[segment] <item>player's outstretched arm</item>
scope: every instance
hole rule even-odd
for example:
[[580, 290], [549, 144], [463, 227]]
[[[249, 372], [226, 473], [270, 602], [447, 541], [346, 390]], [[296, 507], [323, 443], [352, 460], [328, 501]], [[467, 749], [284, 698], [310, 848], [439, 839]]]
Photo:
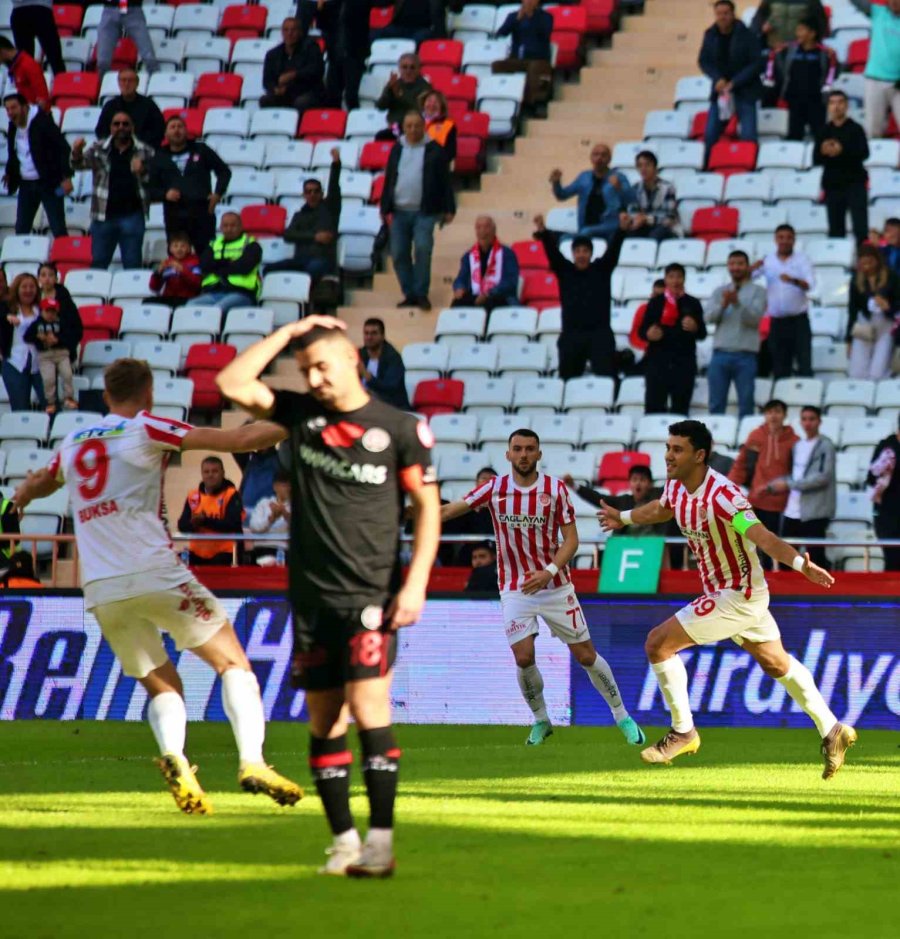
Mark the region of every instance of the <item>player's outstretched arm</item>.
[[766, 528], [762, 523], [752, 525], [744, 535], [768, 555], [787, 567], [792, 567], [812, 582], [829, 589], [835, 582], [833, 576], [826, 570], [811, 562], [809, 554], [801, 555], [790, 545]]
[[631, 524], [646, 525], [659, 524], [670, 521], [673, 517], [672, 509], [662, 506], [659, 500], [655, 500], [629, 511], [621, 511], [601, 499], [601, 509], [597, 514], [601, 527], [605, 531], [618, 531]]
[[413, 554], [405, 582], [387, 610], [387, 625], [394, 629], [414, 624], [418, 620], [425, 602], [428, 581], [438, 550], [441, 526], [439, 489], [435, 484], [421, 486], [410, 492], [413, 516]]
[[303, 319], [283, 326], [267, 337], [249, 347], [224, 368], [216, 377], [216, 384], [223, 395], [258, 418], [270, 417], [274, 407], [274, 392], [258, 378], [269, 364], [285, 349], [291, 341], [317, 326], [346, 329], [346, 324], [334, 317], [317, 315], [311, 315]]
[[251, 452], [274, 446], [286, 438], [287, 433], [282, 426], [269, 421], [257, 421], [230, 429], [204, 428], [194, 428], [182, 438], [181, 450], [209, 450], [221, 452]]
[[29, 471], [25, 480], [19, 484], [12, 497], [13, 504], [21, 511], [33, 500], [48, 497], [60, 489], [65, 484], [54, 477], [47, 468], [43, 468], [34, 472]]
[[446, 522], [462, 516], [473, 510], [465, 500], [460, 499], [440, 506], [440, 522]]

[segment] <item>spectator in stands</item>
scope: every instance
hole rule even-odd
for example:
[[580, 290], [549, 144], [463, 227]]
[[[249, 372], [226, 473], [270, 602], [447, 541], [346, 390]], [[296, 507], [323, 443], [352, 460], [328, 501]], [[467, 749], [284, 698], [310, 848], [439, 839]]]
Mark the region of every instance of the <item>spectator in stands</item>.
[[232, 454], [242, 473], [239, 491], [245, 510], [252, 511], [260, 500], [274, 496], [274, 480], [281, 466], [277, 448], [273, 446], [256, 451]]
[[20, 274], [15, 277], [9, 290], [9, 296], [0, 309], [0, 373], [7, 392], [10, 409], [14, 411], [30, 410], [32, 389], [37, 397], [41, 408], [47, 407], [38, 364], [38, 349], [34, 344], [25, 340], [25, 335], [30, 327], [39, 317], [39, 287], [36, 278], [30, 274]]
[[709, 409], [711, 414], [725, 414], [729, 389], [733, 380], [737, 392], [739, 416], [744, 417], [754, 413], [755, 380], [757, 372], [757, 358], [760, 346], [759, 325], [766, 311], [767, 297], [765, 288], [753, 282], [748, 255], [744, 251], [734, 250], [728, 256], [728, 269], [732, 283], [716, 288], [706, 311], [706, 321], [716, 327], [713, 343], [713, 355], [708, 369]]
[[149, 211], [149, 167], [154, 155], [154, 149], [134, 136], [132, 119], [124, 111], [113, 115], [111, 123], [111, 137], [93, 143], [85, 150], [85, 138], [77, 139], [72, 148], [72, 167], [76, 170], [87, 169], [93, 172], [91, 208], [92, 268], [108, 270], [117, 244], [120, 249], [123, 264], [126, 269], [142, 268], [145, 219]]
[[496, 307], [515, 305], [517, 301], [519, 270], [518, 261], [512, 249], [500, 243], [493, 218], [487, 215], [479, 215], [475, 221], [476, 242], [462, 257], [458, 274], [453, 283], [453, 306], [481, 306], [490, 314]]
[[900, 277], [891, 271], [879, 249], [869, 244], [864, 244], [858, 248], [857, 269], [850, 282], [848, 316], [846, 338], [849, 348], [849, 361], [848, 374], [851, 379], [879, 381], [890, 376], [897, 324], [897, 318], [900, 314]]
[[833, 49], [822, 44], [816, 18], [806, 17], [798, 22], [795, 32], [797, 40], [785, 46], [777, 53], [771, 53], [767, 74], [778, 89], [779, 98], [787, 102], [789, 114], [788, 140], [803, 141], [807, 126], [814, 140], [824, 127], [826, 118], [825, 96], [830, 90], [839, 69], [836, 54]]
[[70, 321], [61, 319], [59, 302], [52, 299], [40, 299], [39, 304], [40, 314], [30, 325], [24, 336], [25, 342], [34, 345], [38, 351], [38, 365], [47, 402], [46, 413], [53, 416], [57, 411], [57, 384], [62, 381], [64, 397], [64, 409], [77, 410], [78, 404], [75, 397], [71, 356], [73, 349], [78, 346], [70, 327]]
[[[644, 465], [632, 465], [628, 474], [629, 493], [616, 496], [604, 495], [587, 485], [577, 485], [570, 475], [563, 476], [563, 482], [581, 498], [599, 508], [602, 501], [622, 511], [635, 509], [660, 497], [661, 489], [653, 486], [653, 480], [650, 468]], [[641, 536], [667, 536], [669, 523], [629, 526], [612, 534], [614, 535]]]
[[[481, 509], [442, 523], [442, 532], [447, 535], [490, 536], [494, 534], [492, 519], [489, 511]], [[452, 565], [469, 566], [474, 548], [472, 542], [444, 543], [439, 550], [439, 560], [444, 565]], [[491, 481], [497, 474], [493, 468], [487, 466], [480, 469], [476, 475], [474, 488], [477, 489]]]
[[68, 332], [73, 336], [74, 346], [71, 350], [73, 362], [77, 356], [77, 346], [81, 342], [83, 333], [82, 323], [78, 309], [69, 291], [64, 285], [59, 283], [59, 277], [57, 268], [54, 262], [47, 261], [41, 264], [38, 271], [38, 280], [41, 299], [55, 300], [59, 303], [60, 319], [66, 323]]
[[554, 168], [550, 176], [553, 194], [559, 202], [577, 194], [578, 206], [578, 234], [589, 237], [611, 237], [620, 227], [620, 216], [637, 200], [634, 191], [624, 174], [610, 167], [612, 152], [606, 144], [601, 143], [594, 146], [590, 155], [592, 169], [581, 172], [569, 186], [561, 185], [562, 171]]
[[428, 137], [443, 147], [448, 161], [452, 164], [457, 152], [457, 130], [455, 122], [448, 116], [448, 105], [446, 97], [440, 92], [432, 90], [420, 96], [420, 109], [424, 118]]
[[[763, 407], [764, 423], [752, 430], [742, 446], [729, 474], [731, 481], [748, 489], [750, 503], [762, 523], [773, 532], [779, 533], [781, 529], [781, 517], [787, 501], [787, 488], [775, 489], [772, 484], [791, 475], [792, 448], [799, 438], [790, 426], [786, 424], [787, 407], [783, 401], [773, 398]], [[764, 565], [771, 567], [771, 560], [764, 556]]]
[[[137, 46], [139, 56], [147, 73], [152, 75], [160, 69], [142, 7], [143, 0], [99, 0], [104, 6], [99, 24], [97, 35], [97, 71], [102, 76], [111, 69], [114, 52], [119, 39], [125, 37], [131, 38]], [[152, 141], [155, 146], [159, 143], [157, 139]]]
[[263, 68], [263, 85], [266, 92], [260, 99], [259, 106], [263, 108], [295, 108], [301, 118], [305, 111], [320, 105], [324, 95], [324, 63], [322, 54], [317, 42], [305, 34], [296, 17], [287, 17], [282, 24], [282, 42], [266, 52]]
[[804, 20], [810, 20], [820, 38], [828, 34], [828, 19], [827, 12], [820, 0], [762, 0], [751, 21], [750, 28], [762, 41], [767, 48], [774, 50], [780, 50], [794, 38], [797, 25]]
[[[304, 36], [308, 35], [314, 22], [325, 44], [325, 52], [328, 59], [328, 70], [333, 69], [332, 60], [340, 57], [339, 38], [342, 0], [297, 0], [297, 19], [300, 31]], [[340, 102], [335, 106], [340, 107]]]
[[200, 295], [187, 301], [187, 305], [218, 306], [225, 312], [237, 306], [254, 306], [257, 302], [261, 285], [260, 270], [262, 255], [261, 247], [253, 237], [244, 232], [240, 216], [234, 212], [227, 212], [222, 216], [220, 225], [221, 233], [199, 257], [202, 276]]
[[406, 372], [401, 354], [385, 337], [385, 324], [381, 318], [369, 318], [364, 322], [363, 345], [359, 350], [363, 384], [374, 396], [385, 402], [403, 410], [410, 410], [410, 405], [405, 384]]
[[381, 216], [389, 222], [391, 254], [395, 270], [403, 295], [398, 307], [416, 306], [425, 311], [432, 309], [428, 294], [430, 288], [431, 262], [435, 223], [449, 224], [455, 216], [456, 206], [446, 154], [441, 146], [432, 140], [425, 141], [425, 122], [418, 111], [410, 111], [403, 120], [403, 136], [392, 148], [386, 167], [385, 184], [380, 205]]
[[[244, 510], [240, 495], [234, 484], [226, 478], [223, 461], [217, 456], [207, 456], [201, 463], [201, 482], [198, 488], [188, 493], [178, 525], [179, 532], [207, 535], [218, 534], [242, 534]], [[190, 542], [190, 565], [231, 565], [236, 542], [232, 540], [198, 540]]]
[[0, 64], [6, 65], [9, 75], [14, 85], [14, 92], [23, 96], [29, 105], [37, 105], [45, 110], [49, 109], [49, 92], [43, 71], [33, 57], [28, 52], [17, 49], [6, 36], [0, 36]]
[[473, 546], [471, 553], [471, 572], [465, 588], [465, 592], [475, 592], [499, 596], [499, 589], [497, 571], [496, 545], [490, 541], [484, 541]]
[[[784, 511], [781, 536], [788, 539], [825, 538], [828, 525], [836, 511], [836, 448], [831, 439], [819, 433], [821, 422], [821, 408], [807, 404], [801, 410], [800, 421], [804, 436], [797, 439], [792, 448], [790, 474], [783, 478], [770, 482], [770, 491], [777, 493], [789, 493]], [[808, 550], [812, 561], [827, 570], [830, 566], [823, 546], [810, 546]]]
[[7, 165], [3, 180], [10, 195], [18, 193], [15, 234], [30, 234], [38, 208], [43, 205], [51, 232], [56, 237], [67, 235], [64, 199], [73, 189], [69, 144], [50, 114], [35, 105], [29, 105], [23, 95], [16, 93], [4, 97], [4, 105], [10, 121], [7, 132]]
[[696, 343], [706, 338], [706, 329], [703, 318], [703, 308], [699, 300], [685, 292], [685, 268], [677, 262], [665, 267], [665, 289], [663, 295], [651, 298], [638, 334], [648, 343], [645, 359], [645, 409], [647, 413], [669, 413], [687, 415], [693, 393], [697, 370]]
[[387, 119], [391, 128], [390, 132], [382, 132], [382, 140], [401, 136], [401, 125], [409, 111], [419, 111], [419, 102], [422, 95], [432, 90], [429, 82], [421, 74], [421, 61], [416, 53], [407, 53], [400, 57], [398, 63], [398, 72], [392, 72], [376, 104], [377, 109], [387, 111]]
[[719, 139], [732, 116], [737, 115], [740, 138], [747, 141], [757, 142], [757, 104], [762, 92], [760, 76], [761, 64], [761, 49], [759, 41], [752, 31], [736, 18], [734, 3], [730, 0], [719, 0], [714, 4], [715, 22], [705, 33], [699, 57], [700, 68], [713, 84], [705, 134], [707, 162], [713, 146]]
[[278, 469], [273, 480], [274, 495], [259, 499], [250, 516], [248, 527], [252, 533], [273, 536], [284, 536], [284, 540], [255, 540], [253, 556], [258, 563], [262, 558], [272, 558], [280, 551], [286, 552], [291, 516], [291, 474], [286, 469]]
[[340, 11], [338, 37], [338, 53], [333, 62], [329, 56], [329, 66], [326, 78], [326, 94], [328, 107], [340, 107], [344, 98], [349, 111], [360, 107], [359, 88], [370, 50], [369, 37], [369, 23], [371, 0], [342, 0]]
[[896, 124], [900, 127], [900, 0], [850, 0], [856, 8], [871, 18], [870, 49], [865, 71], [864, 105], [866, 118], [866, 134], [871, 140], [885, 136], [888, 114], [892, 110]]
[[[0, 491], [0, 535], [20, 534], [19, 513], [15, 503]], [[3, 572], [8, 571], [12, 557], [15, 553], [14, 548], [16, 543], [9, 541], [0, 540], [0, 576], [4, 576]]]
[[161, 302], [174, 309], [184, 305], [187, 301], [200, 295], [201, 271], [199, 258], [192, 247], [190, 237], [185, 232], [173, 232], [168, 239], [168, 255], [160, 262], [151, 276], [150, 287], [155, 293], [155, 297], [150, 298], [151, 302]]
[[867, 185], [868, 175], [864, 164], [869, 155], [868, 143], [862, 126], [848, 116], [848, 98], [844, 92], [835, 89], [828, 96], [828, 121], [815, 140], [813, 158], [814, 165], [823, 166], [822, 187], [828, 216], [829, 238], [843, 238], [846, 234], [846, 217], [849, 210], [854, 234], [858, 246], [866, 240], [868, 232], [868, 204]]
[[117, 79], [120, 93], [107, 101], [102, 108], [95, 130], [97, 138], [102, 139], [109, 136], [113, 115], [122, 112], [126, 113], [131, 117], [135, 136], [155, 147], [160, 146], [166, 132], [166, 124], [162, 113], [153, 99], [138, 92], [139, 80], [136, 70], [132, 68], [124, 68], [118, 72]]
[[0, 587], [7, 589], [15, 589], [26, 590], [43, 589], [44, 585], [37, 577], [34, 567], [34, 562], [30, 553], [21, 550], [12, 553], [8, 560], [8, 565], [0, 577]]
[[751, 266], [754, 272], [761, 270], [767, 284], [768, 299], [767, 308], [770, 319], [769, 344], [774, 379], [790, 377], [796, 360], [796, 374], [805, 377], [812, 376], [811, 357], [811, 330], [808, 313], [808, 294], [815, 282], [813, 265], [807, 256], [794, 250], [796, 235], [792, 226], [784, 224], [777, 226], [775, 233], [776, 250]]
[[677, 229], [679, 222], [675, 186], [658, 176], [658, 159], [652, 151], [644, 150], [636, 156], [636, 166], [642, 180], [635, 189], [636, 201], [631, 207], [632, 215], [630, 221], [629, 237], [651, 238], [660, 241], [677, 237]]
[[372, 34], [372, 39], [410, 39], [415, 41], [417, 46], [426, 40], [445, 36], [447, 0], [394, 0], [394, 14], [390, 24]]
[[[883, 439], [875, 447], [865, 482], [874, 505], [874, 525], [876, 536], [880, 539], [891, 540], [900, 539], [900, 468], [900, 417], [898, 417], [898, 432]], [[884, 548], [885, 571], [900, 571], [900, 548], [896, 547]]]
[[332, 161], [329, 174], [327, 196], [323, 192], [321, 182], [315, 177], [306, 178], [303, 183], [303, 194], [305, 203], [293, 216], [283, 235], [284, 241], [294, 244], [294, 257], [266, 265], [266, 273], [274, 271], [294, 271], [309, 274], [314, 282], [326, 275], [336, 274], [337, 268], [337, 248], [338, 226], [342, 201], [340, 183], [341, 166], [339, 149], [335, 146], [331, 151]]
[[[629, 344], [635, 351], [645, 352], [648, 346], [648, 342], [640, 336], [640, 328], [650, 300], [638, 305], [634, 315], [629, 335]], [[650, 299], [657, 296], [662, 296], [665, 291], [665, 281], [662, 277], [653, 282]]]
[[[204, 143], [189, 139], [184, 119], [179, 115], [172, 115], [165, 124], [165, 140], [150, 164], [149, 187], [152, 201], [163, 203], [164, 219], [167, 235], [186, 231], [195, 250], [201, 255], [215, 236], [215, 209], [225, 194], [232, 175], [231, 169], [212, 148]], [[211, 174], [216, 176], [215, 190], [211, 184]]]
[[62, 53], [60, 36], [54, 18], [52, 0], [12, 0], [12, 10], [10, 20], [15, 46], [34, 57], [36, 38], [39, 42], [44, 58], [56, 76], [66, 70]]
[[874, 244], [880, 244], [883, 255], [888, 266], [892, 272], [900, 276], [900, 218], [893, 218], [886, 219], [883, 237], [879, 237], [877, 232], [870, 233], [870, 240]]
[[582, 376], [589, 361], [593, 374], [615, 378], [617, 373], [615, 362], [616, 347], [611, 325], [611, 278], [618, 261], [629, 220], [624, 212], [620, 217], [619, 229], [612, 235], [607, 250], [602, 257], [593, 260], [593, 243], [589, 237], [579, 235], [571, 241], [573, 261], [568, 261], [560, 254], [557, 234], [546, 229], [543, 215], [536, 216], [534, 237], [543, 243], [552, 271], [556, 274], [559, 284], [562, 326], [558, 341], [559, 362], [558, 375], [562, 380]]
[[553, 18], [550, 13], [540, 7], [540, 0], [523, 0], [518, 11], [510, 12], [495, 34], [500, 38], [510, 36], [512, 41], [511, 54], [507, 59], [492, 63], [493, 74], [526, 73], [526, 79], [524, 103], [528, 106], [545, 103], [551, 98], [553, 87], [553, 75], [551, 43], [551, 34], [553, 30]]

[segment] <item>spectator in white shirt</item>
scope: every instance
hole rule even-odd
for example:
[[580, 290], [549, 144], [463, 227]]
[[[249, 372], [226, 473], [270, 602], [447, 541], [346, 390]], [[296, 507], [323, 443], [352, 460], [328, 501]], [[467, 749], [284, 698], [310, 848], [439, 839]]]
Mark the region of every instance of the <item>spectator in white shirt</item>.
[[775, 231], [776, 250], [753, 265], [754, 272], [761, 269], [767, 285], [768, 297], [767, 311], [771, 321], [768, 343], [774, 379], [789, 377], [793, 374], [806, 377], [812, 376], [811, 357], [811, 329], [808, 314], [809, 305], [808, 294], [815, 282], [814, 269], [807, 255], [794, 251], [796, 236], [792, 226], [783, 223]]
[[[291, 513], [291, 476], [286, 470], [278, 469], [273, 482], [274, 496], [261, 499], [256, 505], [249, 520], [249, 530], [255, 534], [288, 536], [289, 532]], [[254, 555], [256, 562], [262, 558], [275, 556], [278, 551], [286, 549], [286, 542], [282, 540], [264, 540], [254, 541]]]

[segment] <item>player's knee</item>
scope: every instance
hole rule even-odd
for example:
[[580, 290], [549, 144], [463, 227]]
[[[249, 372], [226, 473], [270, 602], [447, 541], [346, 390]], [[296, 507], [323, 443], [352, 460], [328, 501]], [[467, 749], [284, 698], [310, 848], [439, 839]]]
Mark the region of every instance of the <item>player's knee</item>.
[[587, 668], [592, 666], [597, 657], [596, 651], [592, 649], [578, 649], [573, 651], [576, 660], [582, 667]]
[[517, 667], [522, 668], [528, 668], [536, 664], [535, 653], [533, 649], [512, 649]]
[[787, 673], [789, 669], [789, 662], [785, 656], [783, 661], [781, 657], [767, 657], [758, 662], [766, 675], [774, 679], [778, 679], [784, 677]]
[[644, 647], [647, 657], [652, 661], [656, 661], [663, 651], [664, 641], [664, 635], [660, 628], [656, 627], [649, 632], [645, 641]]

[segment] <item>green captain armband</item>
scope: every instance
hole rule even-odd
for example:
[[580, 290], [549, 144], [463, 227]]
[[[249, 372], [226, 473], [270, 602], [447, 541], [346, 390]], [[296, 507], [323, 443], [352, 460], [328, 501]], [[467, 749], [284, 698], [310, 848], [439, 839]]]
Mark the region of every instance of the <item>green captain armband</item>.
[[753, 526], [761, 523], [758, 518], [752, 510], [746, 510], [741, 512], [732, 518], [731, 524], [735, 531], [742, 536]]

